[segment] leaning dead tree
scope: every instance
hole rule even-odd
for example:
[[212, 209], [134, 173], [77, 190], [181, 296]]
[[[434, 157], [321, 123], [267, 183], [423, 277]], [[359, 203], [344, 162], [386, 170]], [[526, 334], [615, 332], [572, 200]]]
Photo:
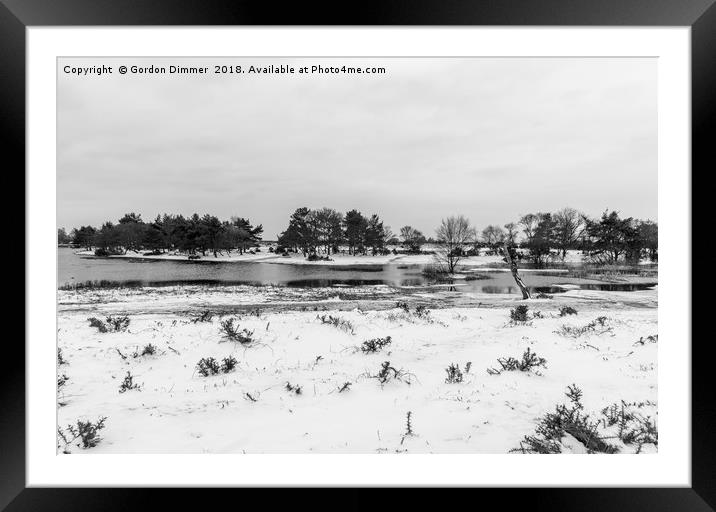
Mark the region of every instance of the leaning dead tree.
[[530, 299], [530, 294], [527, 288], [518, 273], [516, 258], [512, 254], [507, 242], [505, 242], [503, 246], [503, 250], [505, 257], [506, 261], [510, 267], [512, 275], [514, 279], [521, 291], [523, 299]]

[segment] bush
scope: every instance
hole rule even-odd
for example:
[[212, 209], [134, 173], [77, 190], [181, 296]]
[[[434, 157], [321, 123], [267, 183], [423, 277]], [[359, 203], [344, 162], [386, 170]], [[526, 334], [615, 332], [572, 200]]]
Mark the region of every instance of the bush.
[[297, 385], [295, 386], [290, 384], [290, 382], [286, 382], [285, 389], [290, 392], [292, 392], [298, 395], [302, 394], [302, 387]]
[[100, 333], [126, 331], [130, 323], [130, 320], [128, 316], [107, 316], [104, 322], [95, 317], [88, 318], [91, 327], [97, 328]]
[[62, 349], [58, 347], [57, 350], [57, 364], [59, 365], [63, 365], [70, 364], [63, 358]]
[[196, 323], [211, 322], [213, 318], [213, 313], [209, 310], [205, 310], [191, 321], [194, 323]]
[[498, 375], [503, 371], [513, 371], [530, 372], [534, 368], [542, 367], [546, 368], [546, 359], [539, 357], [528, 347], [522, 356], [522, 360], [518, 360], [513, 357], [503, 358], [498, 358], [498, 362], [501, 367], [500, 371], [494, 368], [490, 368], [486, 371], [492, 375]]
[[361, 346], [361, 351], [365, 353], [373, 353], [377, 352], [385, 347], [391, 343], [391, 338], [392, 337], [388, 336], [384, 338], [374, 338], [363, 342]]
[[201, 375], [205, 377], [218, 374], [220, 371], [220, 367], [218, 362], [212, 357], [202, 358], [197, 364], [196, 369]]
[[654, 335], [650, 335], [646, 337], [642, 337], [633, 344], [635, 346], [640, 345], [638, 346], [643, 346], [647, 343], [657, 343], [658, 341], [658, 334]]
[[463, 374], [458, 365], [452, 363], [449, 367], [445, 369], [447, 374], [446, 383], [459, 383], [463, 381]]
[[310, 262], [317, 261], [333, 261], [330, 257], [326, 256], [320, 256], [316, 253], [312, 253], [307, 256], [307, 261], [312, 261]]
[[398, 301], [396, 304], [396, 308], [402, 309], [404, 312], [408, 313], [410, 312], [410, 308], [407, 302], [402, 301]]
[[411, 383], [411, 378], [413, 375], [401, 369], [396, 369], [395, 367], [391, 366], [389, 361], [384, 361], [376, 375], [370, 375], [370, 377], [375, 378], [380, 382], [381, 386], [392, 380], [396, 380], [407, 383], [409, 386]]
[[601, 334], [612, 331], [611, 327], [607, 325], [608, 318], [604, 316], [601, 316], [581, 327], [576, 327], [564, 325], [557, 331], [554, 332], [563, 336], [576, 338], [586, 334]]
[[430, 311], [427, 307], [423, 305], [420, 305], [416, 307], [414, 315], [422, 319], [426, 319], [430, 316]]
[[238, 362], [237, 361], [233, 356], [229, 356], [228, 358], [223, 358], [221, 368], [221, 372], [224, 373], [228, 373], [234, 370]]
[[528, 306], [524, 305], [520, 305], [510, 311], [510, 315], [511, 321], [516, 322], [526, 322], [528, 319]]
[[67, 375], [63, 374], [57, 378], [57, 386], [58, 390], [64, 386], [69, 379], [69, 377]]
[[133, 381], [133, 377], [129, 371], [128, 371], [119, 389], [119, 393], [123, 393], [127, 391], [134, 390], [139, 390], [140, 386]]
[[231, 318], [221, 322], [220, 327], [220, 331], [223, 335], [223, 337], [232, 341], [241, 343], [243, 345], [248, 345], [255, 341], [253, 337], [254, 331], [250, 331], [247, 329], [240, 329], [240, 325], [234, 325], [234, 319]]
[[90, 317], [92, 318], [88, 318], [89, 324], [90, 322], [90, 327], [94, 327], [97, 328], [100, 333], [106, 333], [108, 329], [102, 321], [95, 317]]
[[562, 306], [559, 311], [560, 317], [568, 316], [569, 315], [576, 315], [578, 314], [577, 310], [569, 306]]
[[81, 442], [76, 445], [85, 449], [95, 447], [102, 440], [97, 433], [105, 427], [106, 417], [100, 417], [96, 422], [76, 420], [76, 425], [68, 425], [66, 429], [58, 429], [58, 435], [65, 444], [65, 453], [69, 453], [67, 450], [67, 446], [74, 443], [78, 438]]
[[322, 324], [326, 324], [331, 325], [339, 329], [343, 330], [352, 334], [354, 333], [354, 328], [352, 323], [339, 317], [335, 317], [331, 315], [317, 315], [317, 319], [321, 321]]
[[[648, 444], [658, 445], [658, 432], [655, 422], [649, 417], [644, 418], [629, 409], [633, 404], [627, 404], [623, 401], [602, 409], [600, 418], [593, 419], [590, 415], [583, 412], [584, 408], [581, 402], [582, 392], [576, 385], [570, 385], [565, 393], [569, 400], [569, 404], [556, 405], [554, 412], [546, 414], [539, 419], [534, 436], [525, 436], [520, 443], [520, 448], [510, 451], [525, 453], [561, 453], [561, 439], [568, 434], [582, 444], [589, 453], [613, 454], [619, 452], [619, 448], [605, 442], [610, 438], [617, 438], [627, 445], [636, 444], [636, 454], [641, 452], [643, 445]], [[609, 435], [611, 429], [616, 429], [616, 435]]]
[[150, 344], [145, 345], [140, 355], [143, 356], [150, 356], [155, 354], [156, 352], [156, 346], [150, 343]]

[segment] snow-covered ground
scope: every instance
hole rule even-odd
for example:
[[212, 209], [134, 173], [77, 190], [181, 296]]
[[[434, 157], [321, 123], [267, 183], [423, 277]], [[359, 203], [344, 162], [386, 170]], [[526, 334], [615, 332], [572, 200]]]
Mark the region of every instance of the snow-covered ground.
[[[637, 414], [657, 419], [657, 345], [657, 312], [657, 291], [613, 292], [570, 290], [551, 299], [520, 301], [514, 296], [473, 297], [467, 307], [432, 308], [427, 316], [415, 314], [416, 301], [424, 300], [431, 308], [430, 293], [410, 296], [410, 313], [396, 307], [390, 287], [371, 287], [363, 301], [358, 291], [346, 302], [336, 289], [313, 290], [307, 307], [306, 290], [275, 287], [186, 287], [67, 291], [59, 292], [58, 345], [67, 364], [58, 366], [58, 375], [69, 377], [59, 392], [58, 425], [63, 428], [79, 419], [92, 421], [107, 416], [99, 445], [88, 450], [67, 446], [71, 453], [384, 453], [504, 453], [519, 447], [524, 435], [534, 435], [539, 418], [567, 400], [565, 390], [574, 383], [583, 391], [584, 412], [599, 418], [601, 409], [622, 401], [638, 404]], [[500, 368], [497, 358], [521, 357], [527, 348], [548, 362], [530, 372], [504, 371], [498, 375], [488, 374], [487, 368]], [[254, 332], [255, 343], [248, 347], [223, 339], [219, 322], [234, 317], [240, 326]], [[210, 357], [220, 361], [233, 356], [238, 362], [233, 371], [203, 378], [195, 368], [200, 359]], [[102, 333], [89, 325], [88, 318], [127, 314], [130, 321], [127, 331]], [[521, 303], [542, 314], [524, 323], [510, 321], [510, 310]], [[603, 324], [578, 336], [559, 334], [563, 326], [583, 327], [599, 317], [607, 317]], [[377, 353], [363, 353], [359, 348], [364, 341], [389, 336], [392, 342]], [[405, 376], [381, 384], [375, 376], [385, 361]], [[563, 452], [585, 452], [585, 446], [567, 435], [560, 446]], [[464, 375], [461, 383], [446, 383], [448, 365], [457, 364]], [[332, 315], [351, 324], [342, 328], [322, 323], [318, 315]], [[129, 371], [140, 388], [120, 393], [120, 386]], [[211, 321], [193, 321], [205, 307], [216, 312]], [[635, 452], [636, 446], [609, 439], [622, 452]], [[572, 305], [579, 314], [559, 317], [559, 307]], [[140, 355], [147, 344], [157, 347], [155, 355]], [[641, 453], [657, 450], [653, 444], [645, 444]], [[264, 306], [258, 314], [249, 312], [254, 305]], [[406, 435], [409, 412], [412, 435]]]

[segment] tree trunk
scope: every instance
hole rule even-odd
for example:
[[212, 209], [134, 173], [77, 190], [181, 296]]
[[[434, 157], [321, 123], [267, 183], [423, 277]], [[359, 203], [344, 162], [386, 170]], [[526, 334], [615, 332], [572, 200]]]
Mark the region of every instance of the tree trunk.
[[514, 279], [521, 291], [523, 299], [530, 299], [530, 294], [527, 288], [518, 273], [517, 264], [515, 260], [511, 257], [508, 245], [509, 244], [505, 243], [504, 248], [505, 258], [510, 267], [512, 275]]

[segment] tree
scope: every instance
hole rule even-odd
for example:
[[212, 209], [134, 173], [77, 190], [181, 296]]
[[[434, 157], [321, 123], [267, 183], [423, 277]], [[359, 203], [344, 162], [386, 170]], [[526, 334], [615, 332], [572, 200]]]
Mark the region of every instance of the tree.
[[230, 248], [237, 247], [241, 255], [242, 253], [251, 247], [256, 245], [261, 240], [263, 232], [263, 228], [260, 224], [255, 227], [251, 224], [250, 220], [234, 216], [231, 219], [230, 225], [232, 228], [232, 235], [231, 240], [234, 242]]
[[436, 231], [438, 242], [441, 246], [436, 253], [436, 258], [439, 263], [447, 266], [447, 272], [453, 273], [458, 263], [462, 257], [464, 247], [475, 239], [475, 229], [471, 226], [469, 220], [460, 214], [459, 216], [452, 216], [442, 220], [441, 224]]
[[140, 248], [142, 240], [144, 236], [144, 231], [145, 225], [140, 214], [136, 214], [134, 212], [125, 214], [120, 220], [116, 227], [120, 245], [124, 247], [125, 254], [129, 250], [136, 251]]
[[419, 253], [422, 245], [426, 242], [425, 236], [418, 230], [408, 225], [409, 226], [403, 226], [400, 230], [400, 237], [410, 253]]
[[201, 219], [200, 223], [201, 227], [203, 242], [203, 248], [206, 250], [211, 250], [215, 258], [217, 257], [217, 253], [221, 248], [222, 237], [224, 226], [216, 216], [205, 214]]
[[89, 226], [82, 226], [78, 229], [74, 229], [72, 232], [72, 244], [78, 247], [83, 247], [88, 250], [91, 250], [95, 243], [95, 239], [97, 234], [96, 228]]
[[645, 252], [650, 261], [654, 262], [658, 261], [658, 226], [656, 222], [646, 220], [648, 221], [640, 221], [637, 226], [638, 234]]
[[535, 214], [529, 214], [522, 217], [519, 224], [523, 225], [526, 238], [522, 245], [529, 250], [530, 257], [537, 268], [542, 267], [546, 258], [550, 254], [550, 250], [554, 242], [554, 235], [555, 223], [550, 213], [539, 213]]
[[162, 222], [159, 214], [154, 221], [145, 227], [142, 242], [143, 247], [152, 251], [158, 251], [165, 247], [164, 233], [162, 227]]
[[628, 252], [632, 254], [640, 248], [636, 242], [638, 233], [634, 225], [634, 218], [621, 219], [616, 211], [609, 212], [605, 211], [599, 220], [592, 220], [588, 221], [585, 229], [588, 236], [588, 250], [591, 257], [597, 262], [613, 264], [618, 262], [620, 257], [627, 256]]
[[96, 232], [94, 245], [109, 253], [117, 252], [121, 246], [120, 232], [111, 221], [107, 221], [102, 226], [99, 231]]
[[347, 212], [344, 219], [344, 237], [348, 246], [349, 254], [354, 255], [357, 250], [363, 252], [368, 221], [358, 210], [354, 209]]
[[482, 230], [481, 237], [484, 244], [491, 249], [495, 250], [501, 245], [502, 245], [506, 238], [506, 234], [501, 227], [494, 225], [489, 225]]
[[511, 246], [516, 244], [517, 238], [517, 224], [513, 222], [509, 222], [503, 226], [506, 231], [505, 239]]
[[371, 249], [373, 255], [383, 252], [388, 237], [382, 222], [377, 214], [374, 214], [368, 219], [365, 232], [365, 247]]
[[516, 260], [516, 252], [506, 239], [503, 243], [503, 252], [505, 260], [509, 266], [513, 277], [521, 292], [523, 299], [530, 299], [530, 293], [519, 275]]
[[308, 218], [310, 211], [307, 207], [302, 207], [295, 210], [289, 220], [289, 225], [287, 229], [278, 236], [278, 242], [279, 246], [289, 248], [295, 252], [302, 251], [305, 256], [310, 250], [314, 243], [311, 239], [312, 235], [311, 231], [308, 225]]
[[572, 208], [563, 208], [553, 214], [554, 225], [554, 237], [555, 247], [560, 251], [562, 261], [566, 256], [567, 250], [575, 247], [581, 235], [584, 225], [584, 216], [579, 212]]
[[72, 241], [72, 237], [69, 236], [66, 231], [65, 228], [58, 228], [58, 244], [63, 245], [70, 244]]

